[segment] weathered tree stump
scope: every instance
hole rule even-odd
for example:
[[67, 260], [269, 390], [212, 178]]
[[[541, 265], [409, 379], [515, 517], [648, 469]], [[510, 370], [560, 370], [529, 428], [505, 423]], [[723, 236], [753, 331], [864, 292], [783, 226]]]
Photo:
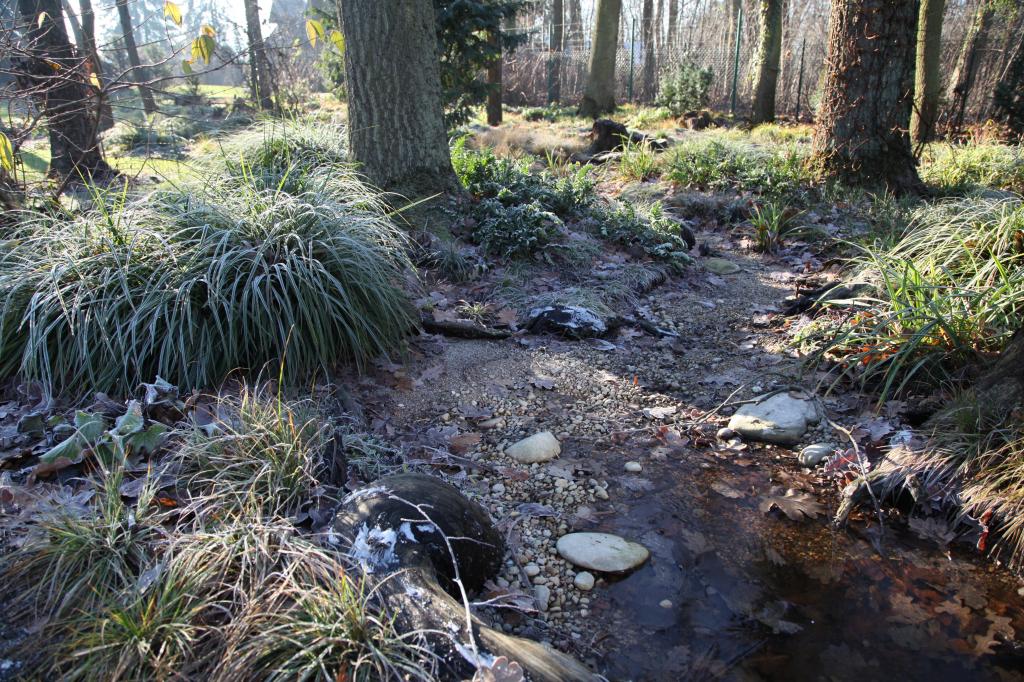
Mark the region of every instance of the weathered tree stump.
[[420, 631], [440, 658], [443, 679], [465, 679], [473, 675], [478, 663], [502, 656], [519, 663], [530, 679], [551, 682], [592, 680], [596, 677], [573, 658], [530, 640], [506, 635], [487, 626], [469, 614], [466, 603], [467, 595], [483, 586], [484, 582], [499, 570], [504, 554], [504, 542], [484, 509], [450, 485], [426, 474], [403, 474], [381, 478], [368, 487], [349, 495], [334, 522], [334, 529], [347, 543], [349, 555], [358, 561], [376, 583], [375, 589], [402, 631]]
[[590, 136], [591, 143], [586, 152], [590, 157], [622, 150], [628, 143], [637, 144], [648, 143], [653, 150], [662, 151], [667, 145], [665, 141], [652, 138], [638, 132], [630, 132], [624, 124], [608, 119], [598, 119], [593, 124]]

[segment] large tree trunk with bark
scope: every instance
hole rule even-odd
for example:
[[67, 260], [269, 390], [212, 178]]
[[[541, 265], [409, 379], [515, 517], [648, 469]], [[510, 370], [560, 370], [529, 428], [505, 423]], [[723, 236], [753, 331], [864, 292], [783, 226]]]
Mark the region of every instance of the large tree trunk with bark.
[[816, 161], [826, 174], [852, 184], [871, 186], [883, 185], [899, 193], [918, 192], [922, 188], [911, 147], [908, 128], [912, 102], [916, 27], [920, 0], [842, 0], [834, 3], [830, 17], [828, 51], [818, 126], [814, 135], [813, 150]]
[[573, 658], [528, 639], [510, 636], [487, 626], [469, 612], [468, 597], [499, 571], [504, 554], [504, 541], [485, 511], [450, 485], [425, 474], [402, 474], [379, 479], [367, 488], [350, 495], [334, 520], [334, 536], [342, 538], [350, 556], [359, 561], [373, 583], [374, 590], [395, 617], [401, 632], [422, 632], [438, 657], [440, 679], [468, 679], [474, 676], [477, 665], [502, 656], [519, 664], [530, 679], [545, 682], [584, 682], [597, 678]]
[[919, 17], [916, 50], [916, 59], [914, 104], [911, 117], [910, 132], [912, 141], [916, 144], [922, 144], [929, 141], [934, 134], [941, 84], [940, 69], [942, 26], [946, 0], [922, 0]]
[[345, 61], [348, 90], [349, 124], [348, 131], [351, 153], [369, 179], [381, 187], [396, 188], [399, 184], [417, 193], [421, 190], [428, 192], [453, 188], [457, 185], [451, 163], [443, 112], [434, 9], [431, 0], [377, 0], [373, 2], [342, 2], [341, 9], [346, 46]]
[[783, 18], [786, 0], [759, 0], [760, 28], [756, 59], [756, 76], [754, 86], [754, 95], [752, 111], [752, 120], [755, 124], [775, 121], [776, 89], [779, 75], [782, 44]]
[[968, 100], [973, 87], [981, 60], [981, 54], [986, 47], [992, 22], [993, 12], [991, 0], [979, 0], [974, 16], [965, 34], [961, 49], [951, 78], [948, 96], [948, 128], [955, 134], [962, 128]]
[[669, 0], [667, 38], [666, 43], [670, 53], [674, 53], [676, 45], [676, 35], [678, 20], [678, 0]]
[[119, 16], [121, 28], [129, 63], [132, 68], [133, 79], [139, 82], [138, 89], [142, 100], [145, 113], [149, 115], [156, 111], [155, 101], [147, 83], [148, 77], [140, 59], [127, 0], [116, 0], [116, 5]]
[[17, 0], [22, 22], [28, 27], [25, 36], [26, 58], [22, 60], [22, 73], [18, 76], [23, 92], [34, 100], [44, 114], [50, 142], [51, 159], [48, 175], [63, 182], [74, 181], [81, 177], [98, 179], [115, 173], [104, 159], [97, 140], [97, 123], [89, 108], [88, 76], [82, 72], [83, 61], [70, 44], [64, 25], [64, 15], [60, 0]]
[[561, 65], [564, 31], [564, 13], [563, 0], [552, 0], [550, 35], [549, 82], [548, 100], [549, 104], [560, 101]]
[[570, 43], [575, 43], [581, 40], [583, 36], [582, 14], [580, 4], [580, 0], [567, 0], [566, 12], [567, 16], [567, 37]]
[[261, 110], [270, 110], [274, 108], [273, 102], [270, 70], [261, 28], [258, 5], [256, 0], [244, 0], [244, 4], [250, 68], [250, 84], [253, 100]]
[[618, 41], [619, 23], [622, 0], [597, 0], [592, 38], [588, 77], [584, 95], [579, 108], [579, 115], [586, 117], [596, 117], [603, 113], [613, 112], [615, 108], [615, 70]]

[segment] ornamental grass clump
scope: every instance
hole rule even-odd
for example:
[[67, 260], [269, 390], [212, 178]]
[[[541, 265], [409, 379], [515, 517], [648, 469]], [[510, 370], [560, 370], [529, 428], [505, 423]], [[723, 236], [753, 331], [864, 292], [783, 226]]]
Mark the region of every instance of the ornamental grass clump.
[[351, 177], [311, 179], [320, 189], [293, 194], [241, 179], [209, 184], [199, 195], [178, 191], [134, 199], [98, 197], [93, 208], [77, 215], [28, 213], [0, 256], [0, 374], [41, 381], [56, 390], [78, 395], [98, 390], [126, 393], [157, 374], [184, 388], [215, 386], [236, 369], [259, 371], [269, 364], [291, 382], [345, 360], [360, 363], [397, 347], [413, 322], [403, 287], [412, 270], [405, 251], [406, 239], [387, 217], [378, 195]]

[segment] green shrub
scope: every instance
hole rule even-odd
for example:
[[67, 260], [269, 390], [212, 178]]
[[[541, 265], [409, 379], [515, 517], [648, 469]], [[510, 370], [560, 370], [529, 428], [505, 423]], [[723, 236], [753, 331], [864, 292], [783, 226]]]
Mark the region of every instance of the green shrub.
[[868, 247], [855, 279], [873, 284], [876, 294], [857, 300], [859, 312], [840, 324], [817, 330], [823, 353], [836, 359], [845, 369], [845, 374], [880, 387], [883, 400], [922, 384], [933, 386], [951, 381], [986, 354], [998, 351], [1024, 319], [1024, 209], [1019, 199], [1001, 200], [975, 198], [951, 201], [918, 209], [906, 236], [891, 248], [877, 251]]
[[473, 233], [474, 240], [493, 256], [506, 259], [526, 258], [542, 250], [547, 246], [559, 240], [562, 234], [562, 221], [555, 213], [546, 210], [539, 201], [522, 204], [505, 205], [496, 200], [484, 200], [479, 204], [475, 213], [479, 222]]
[[104, 202], [76, 217], [35, 214], [25, 220], [16, 241], [0, 254], [0, 375], [22, 375], [76, 395], [98, 390], [129, 391], [157, 374], [185, 388], [215, 386], [236, 368], [260, 370], [268, 363], [282, 363], [285, 379], [294, 381], [346, 359], [359, 363], [396, 347], [412, 323], [401, 284], [411, 268], [404, 251], [405, 237], [386, 217], [377, 196], [356, 181], [332, 188], [349, 196], [346, 204], [323, 192], [294, 196], [235, 181], [225, 188], [213, 184], [202, 198], [176, 192], [108, 206]]
[[659, 85], [659, 90], [656, 102], [659, 106], [667, 108], [677, 117], [688, 111], [700, 109], [707, 105], [708, 94], [713, 75], [711, 69], [703, 69], [688, 61], [684, 61], [672, 66], [663, 73]]
[[635, 181], [643, 181], [655, 175], [657, 170], [657, 159], [650, 143], [646, 140], [638, 143], [630, 141], [624, 146], [619, 162], [620, 173], [627, 179]]
[[623, 203], [608, 209], [594, 210], [593, 221], [595, 233], [603, 238], [612, 240], [626, 247], [639, 247], [651, 258], [663, 261], [677, 267], [690, 263], [689, 246], [682, 234], [683, 227], [676, 221], [665, 216], [660, 203], [655, 203], [646, 208], [630, 203]]
[[921, 164], [920, 173], [923, 180], [934, 185], [947, 192], [960, 193], [979, 188], [996, 189], [1024, 193], [1024, 153], [1019, 146], [990, 143], [982, 144], [953, 145], [946, 143], [935, 143], [925, 147]]
[[806, 203], [813, 181], [813, 176], [806, 164], [806, 151], [794, 145], [770, 150], [755, 145], [717, 136], [707, 136], [685, 141], [673, 147], [667, 154], [665, 178], [680, 185], [715, 191], [735, 190], [752, 192], [774, 199], [784, 199], [789, 203]]

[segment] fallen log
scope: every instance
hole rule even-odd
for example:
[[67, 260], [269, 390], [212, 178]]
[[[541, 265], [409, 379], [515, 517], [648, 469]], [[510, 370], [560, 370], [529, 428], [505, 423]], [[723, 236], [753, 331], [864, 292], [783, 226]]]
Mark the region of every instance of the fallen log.
[[531, 680], [550, 682], [596, 680], [596, 676], [571, 657], [532, 640], [511, 636], [490, 628], [472, 614], [468, 596], [499, 570], [504, 554], [504, 541], [484, 509], [461, 494], [456, 488], [430, 475], [413, 473], [385, 477], [347, 497], [333, 523], [333, 531], [345, 541], [350, 556], [358, 561], [375, 584], [374, 589], [404, 632], [422, 632], [439, 659], [441, 679], [465, 679], [474, 675], [477, 669], [491, 665], [500, 656], [519, 663]]
[[466, 320], [444, 321], [435, 320], [432, 316], [421, 316], [421, 326], [427, 332], [451, 337], [467, 339], [489, 339], [498, 340], [507, 338], [513, 335], [511, 331], [491, 328], [473, 321]]

